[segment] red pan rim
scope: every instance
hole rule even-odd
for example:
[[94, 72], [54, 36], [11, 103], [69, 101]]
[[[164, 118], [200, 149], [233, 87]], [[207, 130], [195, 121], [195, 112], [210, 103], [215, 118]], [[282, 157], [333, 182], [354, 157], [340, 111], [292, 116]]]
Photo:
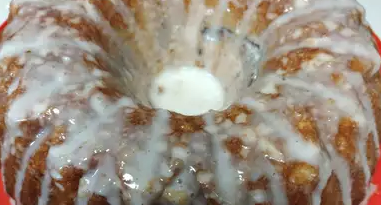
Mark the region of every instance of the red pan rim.
[[0, 25], [0, 33], [3, 29], [4, 31], [5, 26], [6, 28], [7, 22], [6, 21], [1, 24]]

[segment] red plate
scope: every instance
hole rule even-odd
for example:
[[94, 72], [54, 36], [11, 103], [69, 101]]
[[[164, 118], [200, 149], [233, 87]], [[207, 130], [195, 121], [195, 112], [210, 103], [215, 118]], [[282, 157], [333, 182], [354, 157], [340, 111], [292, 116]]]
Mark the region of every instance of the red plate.
[[7, 24], [7, 22], [3, 22], [0, 26], [0, 32], [4, 29]]
[[[381, 159], [378, 164], [376, 172], [373, 179], [373, 184], [374, 184], [378, 185], [378, 189], [376, 193], [371, 197], [369, 202], [368, 205], [380, 205], [381, 203]], [[378, 37], [373, 31], [372, 34], [376, 42], [376, 45], [381, 56], [381, 41]], [[380, 71], [381, 73], [381, 69], [380, 67]]]
[[[381, 159], [378, 164], [376, 172], [373, 179], [373, 184], [374, 184], [378, 185], [378, 189], [374, 195], [370, 198], [368, 205], [380, 205], [381, 203]], [[1, 174], [0, 176], [0, 204], [6, 205], [10, 205], [10, 201], [9, 198], [5, 192], [3, 188], [1, 178]], [[381, 41], [374, 32], [372, 34], [376, 42], [377, 47], [381, 56]], [[7, 24], [7, 22], [4, 22], [4, 23], [0, 25], [0, 32], [4, 29]], [[381, 73], [381, 69], [380, 67], [380, 71]]]

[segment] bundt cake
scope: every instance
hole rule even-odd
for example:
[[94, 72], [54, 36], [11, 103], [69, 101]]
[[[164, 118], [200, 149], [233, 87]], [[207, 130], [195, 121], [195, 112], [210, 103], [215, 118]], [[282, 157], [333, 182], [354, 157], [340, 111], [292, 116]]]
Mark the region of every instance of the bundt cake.
[[370, 180], [379, 156], [381, 129], [381, 79], [378, 70], [381, 62], [369, 27], [365, 21], [363, 8], [354, 0], [12, 0], [7, 27], [0, 37], [0, 106], [1, 169], [6, 191], [15, 201], [15, 205], [186, 205], [360, 205], [372, 190]]

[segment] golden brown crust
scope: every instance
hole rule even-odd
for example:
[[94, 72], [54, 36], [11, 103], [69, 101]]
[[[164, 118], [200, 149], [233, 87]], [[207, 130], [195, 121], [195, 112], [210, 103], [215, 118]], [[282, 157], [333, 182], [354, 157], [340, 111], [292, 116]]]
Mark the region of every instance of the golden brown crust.
[[330, 54], [330, 52], [322, 49], [314, 48], [300, 48], [302, 49], [297, 49], [275, 58], [270, 59], [265, 63], [264, 68], [268, 69], [269, 70], [275, 70], [273, 71], [280, 69], [284, 70], [288, 74], [292, 74], [298, 72], [301, 68], [302, 70], [302, 63], [305, 62], [309, 61], [316, 57], [319, 54]]
[[88, 204], [89, 205], [110, 205], [106, 198], [102, 196], [96, 195], [94, 195], [89, 199]]
[[269, 179], [266, 177], [264, 176], [260, 176], [258, 180], [254, 181], [249, 181], [247, 182], [246, 186], [249, 191], [256, 190], [267, 190], [268, 188], [269, 183]]
[[364, 199], [366, 195], [366, 190], [367, 184], [365, 184], [365, 175], [363, 171], [360, 167], [355, 167], [351, 169], [351, 178], [353, 179], [352, 183], [352, 187], [351, 194], [352, 204], [360, 204]]
[[115, 13], [116, 9], [114, 5], [111, 1], [107, 0], [90, 0], [89, 2], [95, 6], [100, 12], [106, 20], [110, 22], [110, 23], [113, 28], [118, 30], [127, 29], [127, 25], [124, 21], [122, 15], [117, 12], [116, 11]]
[[267, 1], [263, 1], [258, 5], [256, 15], [256, 20], [254, 24], [253, 23], [252, 31], [253, 33], [258, 34], [262, 33], [275, 19], [283, 14], [288, 12], [287, 9], [292, 3], [292, 1], [288, 0], [281, 1], [271, 0], [265, 0]]
[[[61, 175], [63, 180], [59, 180], [53, 179], [51, 185], [52, 183], [48, 204], [76, 205], [75, 204], [75, 203], [79, 186], [79, 182], [84, 173], [84, 171], [73, 167], [65, 167], [60, 173]], [[60, 185], [58, 187], [56, 183]]]
[[232, 136], [232, 137], [227, 138], [224, 143], [225, 145], [226, 150], [231, 154], [236, 157], [242, 157], [241, 154], [244, 144], [243, 140], [241, 138]]
[[358, 126], [356, 122], [355, 122], [351, 119], [347, 117], [345, 117], [340, 119], [338, 127], [338, 131], [334, 138], [334, 142], [333, 144], [338, 153], [351, 164], [353, 164], [355, 159], [355, 156], [357, 152], [356, 147], [356, 143], [358, 135]]
[[288, 192], [292, 193], [299, 192], [309, 193], [313, 191], [317, 185], [319, 181], [319, 171], [318, 167], [312, 166], [305, 162], [288, 162], [283, 168], [283, 175], [285, 179]]
[[137, 126], [141, 126], [151, 124], [152, 120], [152, 119], [155, 115], [155, 110], [148, 108], [144, 106], [139, 106], [136, 108], [129, 108], [133, 110], [127, 117], [128, 122], [133, 125]]
[[7, 193], [10, 197], [15, 198], [15, 192], [16, 176], [15, 172], [16, 174], [18, 172], [19, 168], [20, 165], [17, 163], [19, 160], [16, 156], [12, 155], [5, 160], [3, 170], [4, 175], [4, 179], [3, 181], [5, 184], [5, 189]]
[[292, 111], [293, 120], [292, 118], [292, 120], [295, 127], [302, 135], [305, 140], [311, 142], [315, 144], [319, 144], [319, 135], [318, 130], [315, 119], [313, 118], [309, 108], [305, 107], [303, 108], [297, 108]]
[[173, 113], [171, 113], [170, 121], [169, 123], [171, 128], [171, 132], [170, 135], [179, 136], [179, 137], [185, 134], [188, 134], [195, 133], [203, 131], [204, 128], [206, 124], [204, 120], [201, 116], [185, 116]]
[[328, 180], [327, 184], [324, 189], [322, 193], [322, 196], [321, 205], [344, 205], [341, 193], [340, 183], [336, 174], [332, 173]]
[[[15, 153], [10, 155], [5, 159], [4, 176], [5, 176], [6, 190], [10, 196], [15, 198], [15, 192], [14, 194], [16, 184], [16, 180], [18, 171], [21, 167], [20, 166], [21, 160], [25, 154], [26, 150], [35, 139], [35, 137], [39, 132], [42, 128], [42, 125], [36, 120], [32, 121], [25, 121], [20, 124], [20, 129], [22, 132], [23, 136], [17, 137], [15, 140]], [[45, 163], [43, 162], [29, 162], [32, 163]], [[35, 196], [30, 196], [33, 197]]]
[[286, 164], [283, 168], [283, 176], [286, 184], [287, 194], [288, 200], [290, 204], [301, 205], [305, 204], [307, 205], [311, 204], [312, 200], [312, 192], [316, 187], [319, 181], [319, 169], [304, 162], [291, 162]]
[[367, 150], [366, 148], [367, 154], [366, 153], [367, 159], [367, 163], [370, 168], [371, 172], [372, 177], [373, 175], [374, 174], [378, 159], [377, 154], [377, 150], [376, 145], [374, 139], [374, 135], [371, 133], [369, 133], [367, 141]]
[[[6, 131], [5, 116], [7, 110], [9, 106], [6, 99], [5, 92], [6, 94], [9, 88], [9, 87], [12, 83], [12, 82], [17, 75], [19, 71], [22, 67], [23, 66], [19, 63], [17, 58], [8, 58], [3, 60], [4, 65], [2, 67], [0, 64], [0, 76], [5, 76], [1, 78], [0, 79], [0, 141], [2, 145], [4, 141], [4, 136]], [[5, 69], [6, 68], [7, 68], [9, 73], [7, 74], [4, 73]], [[1, 158], [2, 149], [3, 149], [0, 145], [0, 156]]]
[[229, 120], [233, 123], [243, 125], [249, 125], [251, 121], [251, 118], [253, 114], [253, 111], [246, 106], [242, 105], [232, 105], [226, 110], [222, 112], [217, 114], [215, 118], [215, 122], [216, 124], [220, 124]]
[[374, 111], [375, 121], [379, 138], [380, 143], [381, 141], [381, 93], [381, 74], [379, 73], [377, 73], [373, 78], [367, 79], [368, 96], [369, 95], [370, 96], [372, 105], [373, 113]]

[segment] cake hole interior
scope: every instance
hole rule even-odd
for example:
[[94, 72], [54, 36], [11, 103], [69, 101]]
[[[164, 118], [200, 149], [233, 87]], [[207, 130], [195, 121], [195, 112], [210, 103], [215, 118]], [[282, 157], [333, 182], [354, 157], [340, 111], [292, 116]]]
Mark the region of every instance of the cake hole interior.
[[167, 68], [155, 78], [149, 93], [150, 95], [151, 103], [154, 107], [168, 110], [185, 115], [200, 115], [212, 110], [220, 110], [224, 108], [225, 104], [225, 90], [219, 79], [206, 70], [198, 67], [185, 67], [175, 68]]
[[158, 74], [153, 78], [149, 93], [149, 97], [151, 104], [154, 108], [159, 108], [169, 110], [184, 115], [193, 116], [205, 114], [211, 110], [218, 111], [222, 111], [238, 100], [245, 89], [250, 86], [257, 76], [257, 66], [260, 54], [258, 45], [245, 38], [240, 39], [230, 31], [225, 29], [202, 29], [202, 40], [197, 48], [197, 55], [190, 61], [195, 63], [190, 65], [182, 64], [167, 66]]

